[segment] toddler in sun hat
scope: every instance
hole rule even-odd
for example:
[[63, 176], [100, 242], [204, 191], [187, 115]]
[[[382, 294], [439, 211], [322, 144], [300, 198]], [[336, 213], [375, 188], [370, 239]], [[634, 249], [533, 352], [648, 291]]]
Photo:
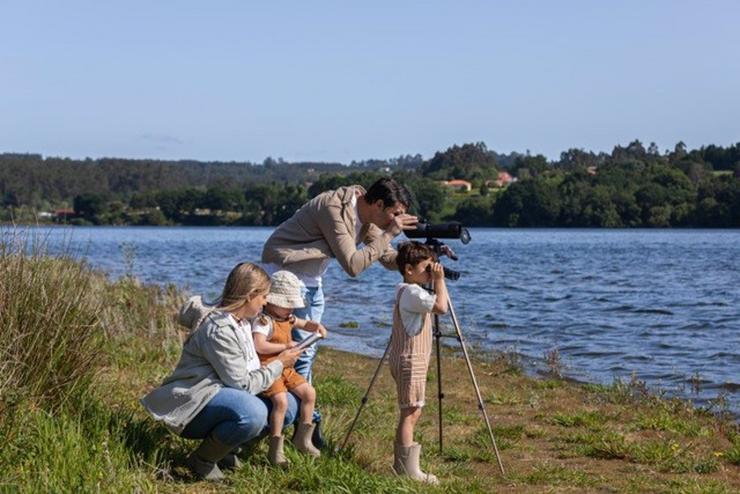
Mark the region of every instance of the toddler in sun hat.
[[[285, 270], [275, 272], [271, 278], [271, 286], [263, 312], [252, 321], [252, 332], [256, 350], [263, 365], [275, 359], [279, 353], [297, 344], [291, 339], [291, 332], [294, 327], [308, 331], [319, 332], [324, 338], [327, 334], [324, 326], [317, 322], [298, 318], [293, 315], [293, 310], [305, 307], [303, 296], [304, 286], [295, 274]], [[312, 420], [316, 397], [315, 389], [299, 374], [292, 367], [284, 369], [282, 374], [263, 395], [271, 399], [272, 407], [269, 418], [270, 430], [270, 440], [268, 458], [271, 463], [277, 465], [287, 465], [288, 461], [283, 452], [284, 438], [282, 432], [288, 403], [287, 392], [289, 391], [301, 399], [300, 415], [293, 441], [298, 450], [316, 457], [320, 456], [319, 450], [314, 447], [311, 439], [315, 425]]]

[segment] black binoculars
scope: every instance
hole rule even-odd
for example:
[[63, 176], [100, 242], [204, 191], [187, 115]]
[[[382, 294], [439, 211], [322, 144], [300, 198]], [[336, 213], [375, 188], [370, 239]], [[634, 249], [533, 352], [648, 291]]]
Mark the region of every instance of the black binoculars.
[[[443, 266], [444, 277], [452, 281], [456, 281], [460, 277], [461, 273]], [[432, 265], [428, 265], [426, 268], [426, 272], [431, 273], [432, 269]]]

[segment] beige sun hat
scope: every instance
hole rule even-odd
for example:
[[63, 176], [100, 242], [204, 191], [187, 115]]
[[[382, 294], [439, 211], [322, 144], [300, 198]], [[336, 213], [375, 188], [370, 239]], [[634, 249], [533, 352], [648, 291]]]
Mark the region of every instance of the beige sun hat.
[[303, 296], [304, 285], [295, 274], [284, 270], [275, 272], [271, 278], [271, 286], [269, 294], [267, 296], [267, 302], [280, 307], [295, 309], [305, 307]]

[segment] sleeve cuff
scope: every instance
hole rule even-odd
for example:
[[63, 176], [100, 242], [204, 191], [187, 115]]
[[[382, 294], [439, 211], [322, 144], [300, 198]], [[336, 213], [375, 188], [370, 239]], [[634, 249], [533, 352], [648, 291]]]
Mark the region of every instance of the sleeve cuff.
[[283, 363], [280, 360], [276, 359], [266, 365], [266, 369], [270, 369], [270, 373], [276, 378], [280, 376], [284, 369]]

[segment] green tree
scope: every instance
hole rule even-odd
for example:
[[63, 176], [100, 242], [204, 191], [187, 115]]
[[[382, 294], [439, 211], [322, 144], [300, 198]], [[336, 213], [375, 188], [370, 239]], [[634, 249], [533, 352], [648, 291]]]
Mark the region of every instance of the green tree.
[[75, 214], [88, 220], [94, 221], [94, 220], [107, 211], [107, 205], [106, 198], [99, 194], [87, 193], [75, 197], [73, 202]]

